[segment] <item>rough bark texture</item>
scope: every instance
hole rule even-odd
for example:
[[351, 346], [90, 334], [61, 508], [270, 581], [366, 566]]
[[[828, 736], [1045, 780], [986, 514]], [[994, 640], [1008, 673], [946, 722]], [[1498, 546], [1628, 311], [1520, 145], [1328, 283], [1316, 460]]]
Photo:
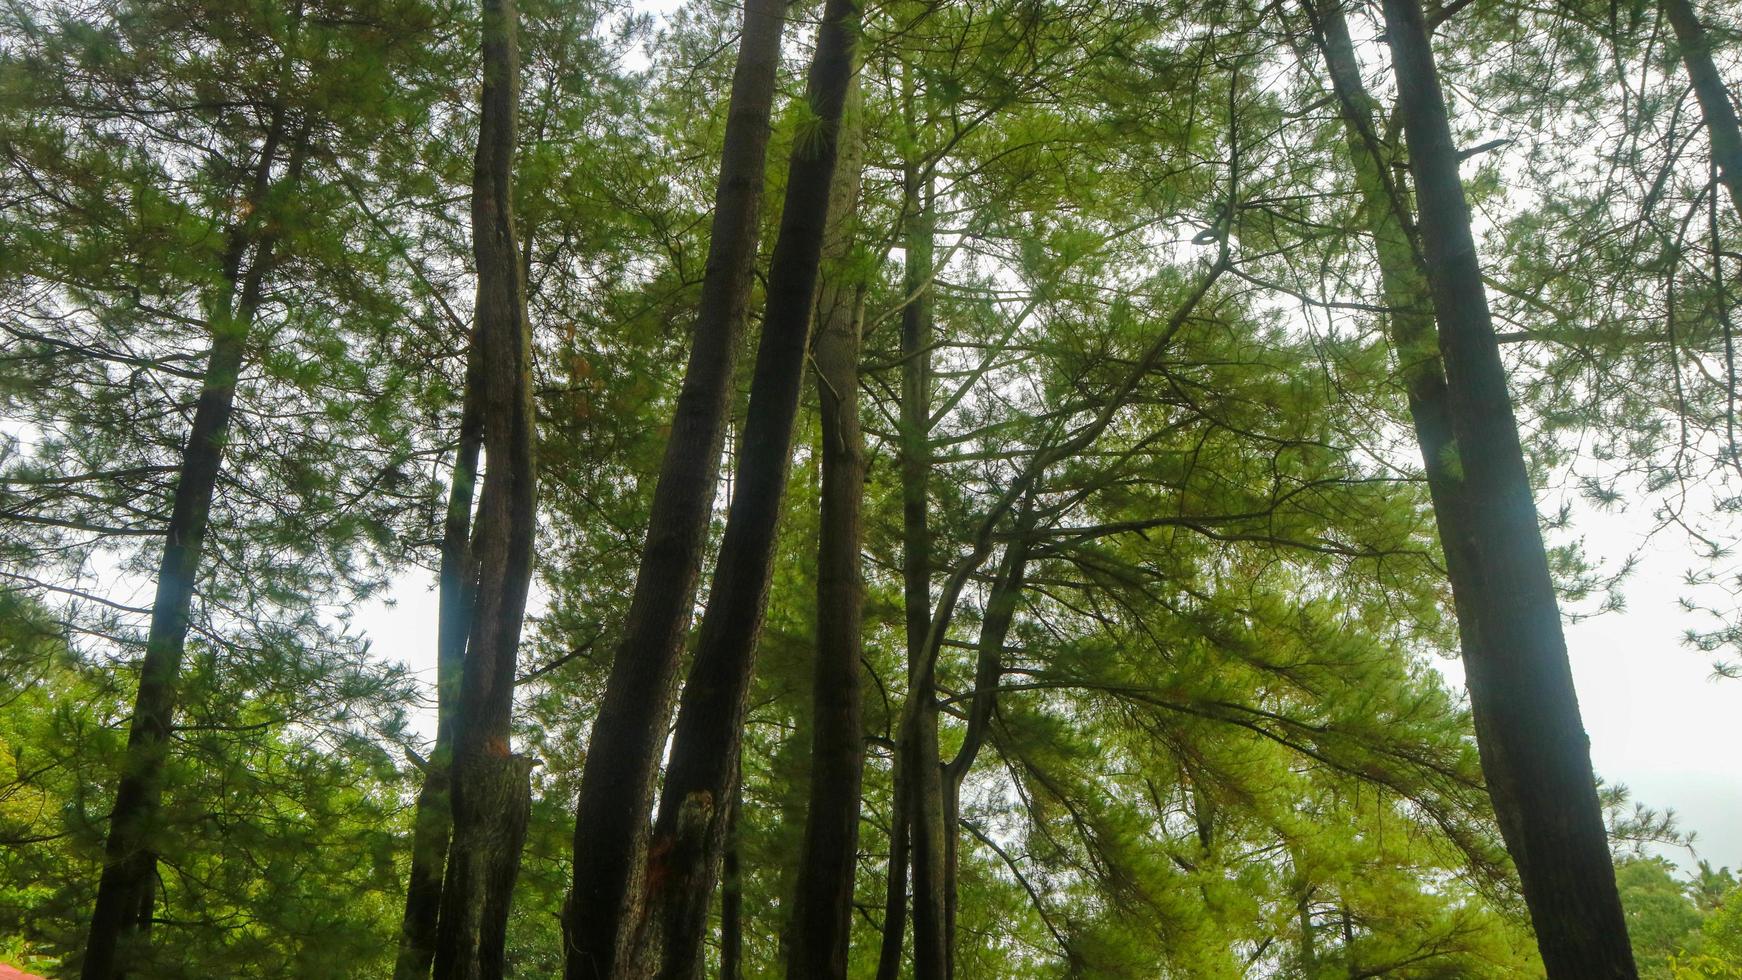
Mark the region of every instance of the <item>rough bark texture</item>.
[[1554, 978], [1633, 978], [1636, 974], [1615, 882], [1553, 586], [1481, 274], [1458, 168], [1458, 158], [1419, 0], [1385, 0], [1384, 7], [1411, 167], [1419, 200], [1420, 236], [1437, 320], [1465, 505], [1445, 530], [1446, 550], [1467, 549], [1473, 571], [1459, 605], [1463, 627], [1475, 641], [1465, 662], [1484, 773], [1504, 838], [1518, 868], [1546, 968]]
[[[81, 967], [83, 980], [108, 980], [128, 975], [134, 956], [127, 947], [142, 940], [153, 915], [156, 854], [153, 846], [162, 799], [162, 784], [198, 570], [249, 331], [258, 309], [266, 276], [273, 260], [274, 233], [257, 218], [273, 185], [273, 171], [285, 133], [285, 113], [279, 109], [265, 133], [247, 200], [250, 218], [231, 228], [221, 269], [222, 285], [207, 312], [213, 341], [181, 463], [159, 569], [138, 690], [106, 843], [104, 862]], [[294, 185], [306, 153], [306, 129], [293, 150], [282, 184]], [[240, 270], [251, 249], [253, 254], [245, 276]]]
[[692, 611], [715, 496], [734, 373], [744, 331], [758, 241], [771, 110], [785, 11], [783, 0], [748, 0], [733, 81], [708, 258], [692, 348], [654, 495], [635, 590], [598, 717], [592, 730], [580, 785], [574, 841], [574, 889], [567, 907], [565, 969], [566, 980], [601, 980], [612, 975], [619, 948], [638, 916], [648, 811], [669, 717], [673, 685]]
[[813, 354], [819, 402], [822, 450], [817, 582], [816, 660], [814, 669], [809, 798], [789, 928], [788, 980], [846, 980], [865, 750], [861, 698], [863, 584], [860, 563], [865, 464], [858, 400], [863, 291], [846, 273], [859, 192], [862, 157], [857, 107], [859, 86], [855, 75], [844, 112], [825, 246], [826, 273], [817, 310], [818, 332]]
[[424, 770], [424, 781], [417, 800], [411, 864], [394, 980], [418, 980], [429, 975], [434, 955], [445, 865], [452, 832], [451, 796], [454, 724], [471, 616], [472, 590], [476, 573], [469, 542], [477, 467], [482, 443], [480, 388], [481, 349], [474, 331], [469, 347], [458, 444], [445, 517], [438, 580], [437, 687], [437, 729], [434, 747]]
[[433, 975], [444, 980], [498, 980], [505, 975], [506, 929], [531, 807], [530, 776], [533, 760], [523, 755], [458, 754], [454, 763], [452, 797], [456, 817], [447, 886], [444, 891]]
[[1663, 0], [1663, 11], [1675, 31], [1684, 65], [1701, 108], [1719, 178], [1726, 187], [1738, 214], [1742, 216], [1742, 132], [1730, 93], [1713, 61], [1710, 40], [1689, 0]]
[[530, 802], [530, 759], [510, 754], [510, 731], [518, 648], [533, 567], [536, 518], [535, 416], [531, 380], [531, 344], [523, 275], [512, 214], [512, 179], [518, 80], [517, 15], [513, 0], [485, 0], [482, 11], [483, 89], [472, 198], [473, 251], [477, 270], [476, 343], [481, 353], [475, 382], [487, 465], [471, 547], [476, 577], [471, 593], [471, 619], [453, 723], [453, 834], [442, 893], [434, 967], [436, 980], [500, 977], [507, 914]]
[[815, 129], [794, 142], [779, 233], [769, 265], [766, 306], [746, 421], [734, 479], [735, 490], [700, 629], [694, 663], [684, 687], [645, 876], [646, 906], [636, 940], [634, 974], [689, 980], [698, 974], [708, 907], [719, 870], [726, 802], [734, 791], [743, 719], [756, 644], [766, 607], [782, 500], [789, 472], [794, 423], [808, 346], [842, 113], [853, 70], [858, 11], [854, 0], [827, 0], [806, 90]]
[[739, 829], [742, 812], [742, 791], [741, 783], [733, 799], [731, 812], [728, 817], [721, 887], [721, 980], [739, 980], [742, 972], [743, 935], [742, 930], [742, 888]]

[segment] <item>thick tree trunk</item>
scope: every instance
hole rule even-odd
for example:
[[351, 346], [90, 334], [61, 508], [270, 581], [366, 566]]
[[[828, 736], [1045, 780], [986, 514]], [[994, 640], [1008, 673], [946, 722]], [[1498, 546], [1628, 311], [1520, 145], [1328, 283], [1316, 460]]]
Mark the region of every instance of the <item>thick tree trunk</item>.
[[458, 443], [445, 517], [438, 580], [437, 693], [437, 733], [416, 806], [412, 858], [394, 980], [421, 980], [429, 975], [434, 955], [445, 865], [452, 829], [451, 795], [454, 725], [468, 634], [475, 570], [470, 548], [470, 529], [478, 461], [482, 443], [480, 392], [481, 347], [474, 332], [469, 345]]
[[[181, 463], [162, 555], [128, 743], [111, 815], [104, 862], [81, 967], [83, 980], [109, 980], [127, 975], [136, 955], [127, 949], [149, 928], [154, 901], [155, 849], [165, 768], [196, 581], [248, 335], [258, 309], [267, 272], [272, 264], [275, 234], [254, 216], [231, 229], [221, 269], [223, 287], [207, 311], [213, 341]], [[249, 215], [258, 215], [273, 184], [272, 173], [285, 132], [285, 113], [279, 109], [267, 129], [247, 199]], [[293, 148], [283, 183], [293, 185], [299, 176], [306, 149], [306, 128]], [[245, 277], [240, 269], [251, 248], [254, 254]]]
[[532, 350], [524, 283], [512, 212], [512, 180], [518, 83], [517, 14], [513, 0], [485, 0], [482, 13], [483, 85], [472, 199], [473, 250], [477, 269], [476, 344], [480, 348], [477, 396], [487, 463], [471, 548], [477, 578], [471, 593], [471, 621], [453, 721], [452, 838], [442, 894], [434, 966], [436, 980], [472, 980], [503, 975], [503, 939], [530, 806], [530, 758], [510, 754], [510, 734], [518, 648], [533, 569], [536, 520], [535, 418], [531, 379]]
[[741, 779], [731, 805], [731, 811], [728, 817], [721, 887], [721, 980], [740, 980], [742, 969], [743, 938], [742, 929], [742, 898], [740, 821], [742, 816], [743, 793]]
[[529, 756], [456, 752], [451, 795], [454, 812], [453, 838], [442, 899], [433, 974], [439, 980], [498, 980], [505, 975], [506, 930], [530, 813], [530, 772], [534, 763]]
[[1467, 548], [1474, 569], [1459, 610], [1473, 642], [1466, 658], [1467, 680], [1486, 780], [1509, 851], [1518, 868], [1545, 964], [1554, 978], [1634, 978], [1636, 974], [1615, 881], [1553, 586], [1482, 278], [1458, 169], [1459, 162], [1419, 0], [1385, 0], [1384, 5], [1402, 116], [1419, 203], [1421, 241], [1437, 320], [1465, 506], [1448, 518], [1460, 526], [1446, 528], [1447, 550]]
[[857, 76], [851, 81], [843, 117], [825, 249], [826, 274], [817, 311], [818, 333], [813, 353], [819, 402], [822, 450], [817, 582], [817, 614], [809, 798], [790, 923], [787, 974], [789, 980], [846, 980], [865, 750], [861, 698], [863, 584], [860, 559], [866, 465], [858, 402], [863, 287], [851, 280], [849, 270], [862, 163]]
[[1701, 107], [1714, 160], [1738, 214], [1742, 217], [1742, 133], [1731, 94], [1713, 62], [1710, 40], [1689, 0], [1663, 0], [1663, 11], [1675, 31], [1684, 65]]
[[794, 422], [803, 376], [844, 105], [853, 70], [859, 11], [854, 0], [827, 0], [806, 88], [815, 124], [814, 138], [795, 140], [779, 232], [768, 272], [767, 301], [743, 437], [735, 474], [735, 490], [700, 629], [694, 664], [684, 687], [646, 871], [646, 908], [636, 942], [636, 972], [672, 980], [690, 980], [697, 974], [708, 905], [719, 869], [727, 797], [734, 791], [743, 720], [755, 649], [766, 607], [782, 500], [789, 472]]
[[708, 259], [691, 352], [654, 494], [636, 586], [599, 713], [592, 730], [580, 785], [574, 841], [573, 888], [566, 919], [565, 980], [602, 980], [613, 975], [617, 955], [639, 915], [639, 883], [645, 859], [646, 826], [656, 772], [665, 740], [674, 683], [694, 601], [715, 498], [733, 378], [746, 322], [752, 275], [757, 255], [769, 125], [786, 6], [783, 0], [747, 0], [726, 128]]

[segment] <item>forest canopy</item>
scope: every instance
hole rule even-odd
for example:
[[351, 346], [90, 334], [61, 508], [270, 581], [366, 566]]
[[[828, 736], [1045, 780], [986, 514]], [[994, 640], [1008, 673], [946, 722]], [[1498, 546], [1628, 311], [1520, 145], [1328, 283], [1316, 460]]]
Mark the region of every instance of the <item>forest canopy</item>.
[[[1742, 675], [1737, 352], [1742, 272], [1742, 17], [1712, 0], [880, 0], [685, 0], [13, 0], [0, 9], [0, 960], [52, 977], [656, 978], [1742, 978], [1742, 893], [1673, 820], [1594, 772], [1562, 623], [1621, 603], [1633, 559], [1586, 551], [1583, 520], [1623, 509], [1698, 558], [1679, 588], [1695, 627], [1662, 640], [1727, 679]], [[436, 601], [427, 671], [384, 655], [356, 618], [429, 583]]]

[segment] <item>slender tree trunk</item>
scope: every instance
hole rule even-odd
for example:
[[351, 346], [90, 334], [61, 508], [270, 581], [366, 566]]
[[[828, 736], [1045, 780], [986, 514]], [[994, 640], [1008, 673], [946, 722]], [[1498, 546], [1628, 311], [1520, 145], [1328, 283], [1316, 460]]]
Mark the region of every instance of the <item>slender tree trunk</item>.
[[886, 868], [886, 885], [883, 923], [876, 976], [876, 980], [896, 980], [901, 971], [907, 904], [908, 848], [907, 817], [908, 810], [907, 769], [899, 744], [892, 762], [893, 789], [890, 819], [889, 855]]
[[1684, 65], [1702, 110], [1714, 160], [1717, 165], [1720, 179], [1726, 187], [1739, 216], [1742, 216], [1742, 133], [1731, 94], [1713, 62], [1710, 40], [1689, 0], [1663, 0], [1663, 11], [1675, 31]]
[[437, 730], [434, 748], [424, 770], [424, 782], [417, 800], [411, 865], [394, 980], [419, 980], [429, 975], [433, 959], [446, 858], [452, 829], [451, 791], [454, 725], [470, 623], [471, 593], [476, 573], [469, 541], [478, 460], [482, 444], [480, 393], [481, 347], [474, 332], [469, 344], [459, 435], [444, 524], [438, 580], [437, 694]]
[[914, 720], [914, 736], [909, 743], [913, 778], [909, 819], [910, 851], [913, 880], [912, 912], [914, 927], [914, 975], [917, 980], [945, 980], [952, 975], [952, 951], [948, 942], [946, 922], [948, 839], [944, 821], [946, 808], [937, 736], [934, 675], [927, 673], [913, 696], [921, 696], [928, 701]]
[[1365, 217], [1379, 263], [1388, 337], [1397, 357], [1445, 557], [1459, 623], [1461, 647], [1466, 658], [1476, 655], [1477, 636], [1468, 626], [1476, 616], [1465, 608], [1479, 581], [1478, 558], [1465, 543], [1459, 529], [1468, 524], [1464, 487], [1455, 466], [1457, 451], [1450, 418], [1451, 411], [1431, 293], [1418, 236], [1409, 224], [1415, 209], [1409, 190], [1393, 164], [1402, 155], [1379, 134], [1375, 118], [1377, 103], [1366, 90], [1340, 0], [1310, 0], [1304, 6], [1313, 24], [1336, 96]]
[[855, 0], [827, 0], [806, 90], [815, 125], [814, 137], [795, 140], [779, 233], [770, 262], [765, 313], [742, 442], [735, 473], [735, 490], [700, 629], [694, 663], [683, 691], [646, 872], [646, 907], [636, 943], [637, 973], [673, 980], [688, 980], [697, 975], [708, 904], [719, 869], [726, 797], [734, 790], [744, 714], [756, 644], [766, 607], [782, 500], [789, 472], [794, 422], [803, 376], [844, 105], [855, 62], [858, 10]]
[[[903, 366], [901, 416], [904, 566], [903, 570], [909, 681], [908, 697], [920, 710], [905, 712], [907, 722], [898, 736], [898, 766], [904, 769], [908, 861], [911, 867], [914, 976], [919, 980], [941, 980], [951, 975], [951, 959], [945, 926], [947, 845], [944, 824], [944, 796], [938, 746], [938, 722], [932, 671], [923, 669], [932, 622], [930, 540], [928, 517], [930, 402], [930, 351], [932, 323], [928, 284], [933, 274], [933, 229], [928, 188], [920, 173], [920, 161], [910, 158], [904, 168], [907, 222], [902, 347]], [[912, 91], [905, 92], [909, 132], [917, 132]]]
[[781, 0], [747, 0], [726, 128], [708, 258], [691, 352], [653, 497], [648, 530], [630, 608], [589, 744], [580, 785], [574, 841], [573, 892], [567, 908], [565, 980], [600, 980], [612, 976], [620, 948], [638, 918], [648, 812], [670, 713], [674, 681], [692, 611], [715, 498], [733, 379], [746, 322], [752, 275], [757, 256], [769, 126], [786, 4]]
[[947, 947], [953, 952], [957, 906], [960, 833], [960, 797], [962, 786], [981, 749], [997, 705], [997, 693], [1003, 671], [1003, 650], [1022, 594], [1029, 555], [1028, 522], [1018, 521], [1016, 534], [1007, 550], [988, 599], [977, 642], [974, 694], [969, 706], [966, 729], [959, 752], [943, 767], [943, 821], [948, 845], [945, 883], [945, 933]]
[[476, 343], [480, 350], [476, 380], [486, 468], [471, 548], [477, 577], [471, 595], [471, 621], [453, 721], [452, 835], [439, 916], [434, 967], [436, 980], [468, 980], [501, 977], [509, 905], [530, 809], [530, 758], [511, 754], [510, 734], [518, 649], [533, 568], [536, 515], [535, 419], [531, 379], [532, 353], [524, 283], [512, 212], [512, 184], [518, 78], [517, 17], [514, 0], [485, 0], [482, 10], [483, 87], [472, 196], [473, 251], [477, 270]]
[[[930, 465], [930, 348], [932, 328], [929, 288], [933, 258], [933, 231], [918, 160], [910, 156], [904, 167], [904, 301], [901, 324], [900, 455], [903, 510], [903, 575], [905, 630], [910, 699], [931, 696], [931, 685], [917, 683], [926, 675], [920, 668], [931, 624], [931, 574], [928, 489]], [[879, 980], [891, 980], [900, 973], [906, 921], [910, 868], [913, 875], [917, 945], [921, 876], [915, 853], [919, 848], [914, 817], [926, 771], [937, 765], [935, 713], [922, 711], [918, 724], [906, 720], [915, 712], [904, 712], [894, 756], [895, 794], [884, 923], [878, 973]], [[910, 139], [917, 139], [911, 90], [903, 93]], [[935, 942], [926, 948], [933, 975], [938, 967]], [[916, 946], [916, 973], [921, 954]]]
[[[248, 196], [248, 219], [231, 229], [221, 268], [223, 286], [207, 311], [213, 339], [181, 464], [164, 545], [128, 741], [111, 816], [104, 861], [81, 968], [83, 980], [108, 980], [127, 975], [137, 954], [128, 950], [149, 929], [154, 901], [155, 848], [165, 768], [196, 581], [248, 335], [257, 312], [276, 243], [273, 228], [263, 228], [258, 217], [273, 186], [272, 173], [285, 132], [285, 112], [278, 109], [266, 132]], [[307, 128], [296, 140], [282, 184], [295, 185], [306, 153]], [[245, 277], [240, 269], [251, 248], [253, 256]]]
[[1475, 640], [1465, 665], [1484, 772], [1504, 838], [1518, 868], [1545, 964], [1553, 978], [1634, 978], [1636, 974], [1614, 877], [1555, 594], [1484, 287], [1458, 169], [1458, 158], [1419, 0], [1385, 0], [1384, 7], [1411, 167], [1419, 198], [1420, 234], [1435, 311], [1466, 506], [1450, 517], [1461, 527], [1449, 529], [1447, 549], [1467, 548], [1472, 561], [1471, 597], [1459, 604], [1464, 627]]
[[861, 569], [862, 509], [866, 465], [858, 402], [863, 287], [850, 279], [850, 257], [862, 162], [858, 104], [859, 81], [853, 76], [844, 110], [825, 249], [826, 272], [817, 311], [818, 333], [814, 349], [822, 440], [816, 636], [809, 799], [790, 924], [787, 975], [790, 980], [846, 980], [865, 750], [861, 699], [863, 582]]
[[1304, 976], [1311, 977], [1316, 974], [1317, 956], [1310, 900], [1312, 892], [1311, 888], [1303, 886], [1297, 898], [1296, 909], [1300, 932], [1297, 954], [1300, 962], [1301, 972]]

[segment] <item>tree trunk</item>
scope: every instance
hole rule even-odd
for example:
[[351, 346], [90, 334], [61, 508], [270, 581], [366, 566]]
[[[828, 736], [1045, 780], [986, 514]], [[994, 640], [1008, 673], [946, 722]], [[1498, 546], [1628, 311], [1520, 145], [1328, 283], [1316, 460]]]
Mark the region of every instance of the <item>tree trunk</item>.
[[[285, 131], [285, 112], [277, 109], [266, 132], [247, 198], [247, 219], [231, 228], [221, 268], [222, 287], [209, 308], [212, 343], [181, 464], [165, 538], [129, 737], [111, 816], [104, 861], [81, 967], [83, 980], [109, 980], [127, 975], [136, 955], [127, 950], [150, 925], [154, 900], [155, 849], [163, 778], [196, 582], [247, 338], [259, 306], [266, 275], [272, 263], [276, 234], [257, 218], [273, 185], [272, 172]], [[307, 128], [297, 138], [282, 184], [295, 185], [306, 155]], [[240, 270], [250, 248], [254, 254], [245, 277]]]
[[722, 446], [757, 254], [769, 126], [786, 4], [781, 0], [747, 0], [738, 59], [733, 79], [709, 251], [692, 348], [655, 490], [635, 589], [598, 716], [591, 733], [579, 790], [573, 854], [573, 891], [566, 912], [565, 980], [600, 980], [612, 976], [619, 949], [638, 918], [648, 810], [668, 723], [674, 683], [692, 610], [718, 482]]
[[825, 249], [829, 266], [817, 310], [818, 334], [814, 349], [822, 441], [816, 632], [809, 799], [790, 924], [787, 975], [790, 980], [846, 980], [865, 750], [861, 699], [863, 582], [860, 564], [863, 501], [866, 466], [858, 399], [863, 287], [850, 279], [850, 261], [862, 163], [858, 102], [858, 76], [852, 78], [843, 117]]
[[1378, 134], [1375, 119], [1376, 102], [1366, 90], [1343, 10], [1336, 0], [1310, 0], [1304, 6], [1313, 24], [1336, 96], [1364, 214], [1379, 263], [1388, 337], [1397, 356], [1445, 559], [1459, 625], [1461, 648], [1466, 659], [1476, 655], [1475, 612], [1466, 609], [1479, 580], [1478, 560], [1459, 529], [1467, 525], [1465, 489], [1456, 469], [1457, 452], [1431, 291], [1417, 234], [1408, 224], [1415, 210], [1411, 195], [1393, 165], [1400, 154]]
[[[908, 698], [919, 710], [904, 712], [906, 722], [898, 736], [898, 767], [904, 770], [907, 842], [906, 856], [911, 869], [914, 976], [919, 980], [940, 980], [950, 975], [950, 952], [944, 923], [946, 847], [943, 820], [944, 798], [938, 746], [938, 723], [932, 670], [924, 669], [932, 620], [930, 538], [928, 520], [929, 445], [932, 324], [929, 283], [933, 275], [933, 229], [928, 182], [922, 179], [919, 161], [910, 157], [904, 166], [905, 210], [907, 218], [902, 347], [903, 366], [901, 404], [904, 599], [909, 680]], [[908, 131], [918, 140], [912, 90], [905, 92]]]
[[1464, 547], [1473, 561], [1468, 600], [1459, 601], [1463, 627], [1475, 640], [1466, 659], [1467, 680], [1485, 776], [1504, 838], [1518, 868], [1545, 965], [1554, 978], [1634, 978], [1636, 974], [1615, 881], [1555, 595], [1472, 234], [1448, 117], [1419, 0], [1385, 0], [1384, 7], [1411, 167], [1419, 200], [1420, 226], [1427, 276], [1436, 312], [1465, 506], [1442, 518], [1460, 526], [1446, 528], [1447, 551]]
[[[928, 283], [932, 274], [933, 232], [917, 159], [911, 149], [904, 165], [904, 297], [901, 325], [900, 463], [903, 510], [903, 581], [906, 653], [910, 701], [919, 696], [917, 689], [931, 621], [931, 575], [928, 492], [929, 470], [931, 309]], [[896, 738], [891, 844], [878, 979], [891, 980], [900, 974], [906, 922], [910, 870], [914, 877], [917, 901], [918, 870], [915, 864], [915, 807], [920, 772], [936, 764], [935, 715], [927, 738], [926, 726], [907, 721], [914, 712], [905, 711]], [[911, 84], [904, 74], [904, 112], [911, 145], [918, 141]]]
[[946, 943], [953, 956], [958, 892], [960, 791], [985, 739], [997, 702], [997, 692], [1003, 672], [1002, 653], [1022, 594], [1029, 555], [1028, 522], [1020, 519], [988, 600], [977, 643], [974, 689], [962, 745], [942, 770], [943, 798], [942, 824], [947, 836], [947, 859], [944, 878]]
[[394, 980], [421, 980], [429, 975], [434, 955], [445, 865], [452, 828], [451, 796], [454, 722], [470, 624], [471, 592], [476, 573], [469, 544], [473, 500], [482, 436], [479, 375], [482, 350], [474, 331], [469, 344], [458, 444], [446, 512], [438, 578], [437, 697], [438, 720], [435, 744], [424, 771], [424, 782], [417, 800], [410, 873]]
[[911, 768], [909, 828], [912, 872], [912, 911], [914, 930], [914, 975], [917, 980], [946, 980], [952, 973], [952, 952], [948, 942], [946, 921], [947, 895], [946, 878], [948, 847], [945, 823], [945, 798], [939, 757], [934, 674], [927, 672], [910, 696], [924, 699], [912, 723], [908, 762]]
[[735, 473], [735, 490], [700, 629], [694, 663], [683, 691], [645, 877], [646, 907], [636, 942], [636, 972], [670, 980], [688, 980], [697, 975], [708, 905], [718, 873], [727, 797], [734, 789], [748, 687], [771, 578], [778, 522], [790, 466], [793, 430], [808, 343], [844, 104], [853, 70], [859, 11], [854, 0], [827, 0], [806, 88], [815, 124], [814, 137], [795, 140], [779, 232], [768, 272], [767, 301], [742, 442]]
[[531, 378], [532, 351], [524, 282], [512, 212], [512, 184], [518, 78], [517, 17], [514, 0], [485, 0], [482, 12], [483, 87], [472, 196], [473, 251], [477, 269], [476, 342], [480, 352], [476, 382], [486, 467], [471, 550], [475, 564], [470, 627], [453, 721], [453, 831], [439, 915], [434, 970], [436, 980], [466, 980], [501, 977], [507, 916], [530, 806], [530, 758], [510, 754], [510, 736], [518, 647], [533, 569], [536, 522], [535, 417]]
[[731, 805], [732, 809], [728, 817], [721, 889], [721, 980], [740, 980], [742, 969], [742, 884], [740, 862], [740, 825], [743, 797], [741, 779]]
[[1663, 0], [1663, 11], [1675, 31], [1684, 65], [1702, 110], [1714, 161], [1738, 215], [1742, 217], [1742, 132], [1730, 93], [1713, 61], [1710, 40], [1699, 20], [1690, 0]]
[[886, 868], [886, 885], [883, 923], [876, 976], [876, 980], [896, 980], [901, 971], [907, 904], [908, 848], [907, 815], [910, 808], [907, 802], [906, 778], [908, 770], [899, 747], [892, 760], [893, 790], [890, 817], [889, 855]]
[[1299, 939], [1297, 953], [1300, 965], [1300, 971], [1303, 976], [1310, 977], [1316, 976], [1317, 956], [1310, 901], [1313, 889], [1303, 884], [1297, 897], [1296, 910], [1299, 927]]

